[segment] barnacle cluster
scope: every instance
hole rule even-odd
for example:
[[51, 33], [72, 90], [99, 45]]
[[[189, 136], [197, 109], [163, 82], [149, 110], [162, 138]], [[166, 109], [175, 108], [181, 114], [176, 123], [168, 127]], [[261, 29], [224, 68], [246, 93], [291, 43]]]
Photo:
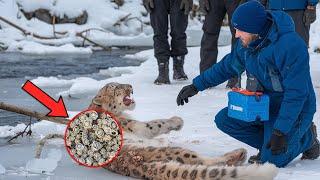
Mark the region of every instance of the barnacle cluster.
[[121, 132], [119, 127], [115, 121], [109, 114], [103, 113], [98, 112], [93, 110], [89, 110], [79, 114], [76, 118], [74, 118], [67, 128], [65, 138], [66, 146], [70, 155], [74, 157], [77, 161], [88, 166], [98, 166], [106, 164], [109, 161], [116, 155], [121, 146], [122, 140]]

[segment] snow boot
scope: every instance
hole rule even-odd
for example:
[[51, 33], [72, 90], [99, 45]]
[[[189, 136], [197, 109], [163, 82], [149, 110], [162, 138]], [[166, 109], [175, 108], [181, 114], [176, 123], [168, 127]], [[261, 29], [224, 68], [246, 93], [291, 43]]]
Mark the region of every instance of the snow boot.
[[311, 126], [311, 127], [313, 138], [314, 138], [313, 143], [310, 149], [306, 150], [303, 154], [301, 158], [302, 160], [306, 159], [310, 160], [314, 160], [318, 158], [320, 155], [320, 144], [318, 139], [317, 138], [317, 132], [316, 127], [313, 122]]
[[176, 80], [187, 80], [188, 78], [184, 71], [183, 67], [184, 63], [184, 56], [175, 56], [177, 57], [173, 57], [173, 79]]
[[167, 61], [165, 62], [161, 61], [163, 62], [158, 61], [158, 66], [159, 74], [157, 78], [154, 82], [154, 84], [158, 85], [165, 84], [170, 84], [169, 75], [169, 62]]

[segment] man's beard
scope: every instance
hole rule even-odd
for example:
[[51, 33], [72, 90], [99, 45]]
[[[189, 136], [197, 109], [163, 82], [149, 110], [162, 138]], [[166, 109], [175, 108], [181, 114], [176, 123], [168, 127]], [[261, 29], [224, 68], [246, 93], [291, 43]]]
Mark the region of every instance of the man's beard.
[[249, 44], [254, 41], [258, 39], [260, 37], [257, 35], [253, 35], [245, 44], [245, 41], [241, 38], [240, 38], [242, 46], [246, 48], [248, 48]]

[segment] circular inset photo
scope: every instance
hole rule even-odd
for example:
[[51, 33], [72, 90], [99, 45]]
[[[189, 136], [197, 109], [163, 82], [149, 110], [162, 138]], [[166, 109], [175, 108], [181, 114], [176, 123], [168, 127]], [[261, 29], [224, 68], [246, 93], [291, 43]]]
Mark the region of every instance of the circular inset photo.
[[105, 111], [97, 110], [86, 110], [78, 114], [69, 122], [65, 131], [64, 139], [66, 148], [69, 154], [75, 161], [81, 165], [94, 168], [99, 167], [105, 166], [118, 156], [123, 144], [123, 136], [121, 127], [116, 119], [109, 113]]

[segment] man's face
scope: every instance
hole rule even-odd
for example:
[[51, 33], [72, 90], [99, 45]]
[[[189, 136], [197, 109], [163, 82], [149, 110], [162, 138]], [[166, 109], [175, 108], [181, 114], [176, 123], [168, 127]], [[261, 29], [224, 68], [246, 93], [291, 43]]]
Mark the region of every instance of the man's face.
[[234, 30], [236, 30], [235, 37], [240, 39], [242, 43], [242, 44], [244, 47], [248, 47], [249, 44], [253, 41], [257, 39], [258, 35], [249, 33], [236, 29]]

